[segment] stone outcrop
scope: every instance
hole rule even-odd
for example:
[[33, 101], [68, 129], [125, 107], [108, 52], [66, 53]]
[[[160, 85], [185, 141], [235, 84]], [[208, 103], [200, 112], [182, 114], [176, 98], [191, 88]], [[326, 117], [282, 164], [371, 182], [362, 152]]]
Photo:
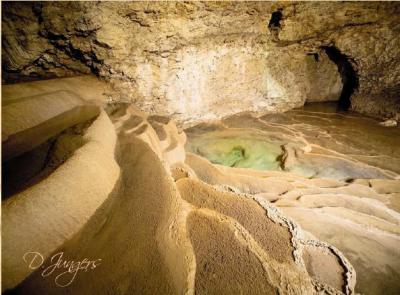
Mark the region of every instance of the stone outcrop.
[[[283, 111], [303, 105], [305, 101], [347, 100], [351, 94], [351, 106], [354, 110], [377, 116], [394, 116], [399, 110], [398, 91], [400, 68], [398, 48], [400, 44], [398, 15], [400, 7], [399, 3], [326, 3], [200, 2], [135, 2], [114, 3], [110, 2], [90, 3], [19, 3], [3, 2], [3, 79], [5, 83], [27, 79], [38, 79], [92, 73], [112, 82], [115, 88], [114, 100], [133, 102], [144, 111], [172, 116], [181, 122], [188, 123], [201, 120], [217, 118], [241, 111], [270, 112]], [[342, 98], [341, 89], [346, 89], [347, 96]]]

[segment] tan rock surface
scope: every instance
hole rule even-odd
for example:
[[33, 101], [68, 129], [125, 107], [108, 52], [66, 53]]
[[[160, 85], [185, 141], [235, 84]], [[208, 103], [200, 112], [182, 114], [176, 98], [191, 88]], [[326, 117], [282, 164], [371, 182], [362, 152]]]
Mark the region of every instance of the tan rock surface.
[[[356, 273], [350, 264], [336, 248], [309, 237], [297, 226], [266, 201], [250, 195], [225, 191], [220, 187], [208, 184], [198, 179], [195, 172], [183, 162], [186, 154], [182, 148], [186, 138], [169, 119], [149, 116], [132, 106], [125, 106], [111, 110], [111, 117], [118, 134], [116, 158], [121, 170], [120, 176], [111, 193], [95, 206], [100, 206], [94, 214], [92, 206], [96, 198], [90, 194], [90, 201], [81, 196], [79, 200], [80, 208], [77, 212], [92, 213], [87, 223], [76, 225], [80, 230], [72, 236], [68, 234], [57, 238], [57, 244], [51, 242], [53, 236], [46, 231], [47, 226], [38, 214], [30, 220], [29, 225], [35, 225], [35, 231], [22, 222], [10, 224], [12, 220], [26, 219], [29, 214], [22, 211], [20, 206], [13, 212], [9, 207], [15, 201], [22, 205], [34, 201], [33, 209], [42, 211], [47, 220], [51, 220], [53, 205], [42, 195], [43, 200], [38, 200], [32, 192], [39, 190], [53, 194], [51, 181], [55, 180], [69, 194], [80, 195], [73, 188], [76, 183], [82, 190], [109, 192], [105, 187], [110, 180], [106, 181], [100, 177], [100, 169], [107, 168], [108, 177], [113, 168], [105, 166], [106, 162], [115, 164], [113, 155], [102, 153], [102, 159], [95, 164], [83, 158], [85, 149], [92, 144], [90, 140], [45, 180], [22, 192], [23, 198], [17, 194], [2, 203], [6, 242], [3, 246], [3, 251], [10, 261], [19, 262], [20, 249], [26, 251], [24, 247], [12, 248], [12, 233], [29, 234], [24, 238], [31, 251], [45, 251], [47, 259], [45, 265], [51, 262], [50, 252], [57, 253], [62, 251], [65, 259], [102, 259], [100, 265], [94, 269], [78, 274], [70, 285], [60, 288], [55, 285], [55, 278], [60, 272], [56, 271], [53, 276], [42, 277], [42, 269], [38, 269], [30, 275], [24, 268], [3, 268], [3, 278], [10, 282], [5, 288], [19, 284], [13, 291], [18, 294], [42, 294], [50, 291], [55, 294], [87, 293], [148, 294], [160, 293], [167, 294], [208, 294], [229, 288], [233, 291], [239, 289], [245, 293], [264, 294], [272, 290], [285, 294], [318, 294], [322, 292], [330, 294], [353, 294]], [[74, 159], [81, 165], [95, 169], [98, 173], [95, 177], [87, 172], [64, 176], [63, 180], [55, 179], [63, 170], [70, 169]], [[70, 213], [48, 224], [70, 224], [80, 218]], [[92, 143], [110, 148], [112, 141], [104, 134], [108, 127], [102, 126], [102, 137]], [[63, 200], [55, 199], [66, 210], [75, 204], [67, 195], [63, 195]], [[88, 134], [92, 134], [106, 116], [104, 111], [88, 130]], [[332, 269], [327, 271], [319, 261], [328, 259]], [[188, 171], [176, 177], [177, 183], [172, 177], [178, 168]], [[67, 284], [71, 278], [64, 276], [57, 283]], [[304, 252], [310, 245], [317, 248], [315, 252]], [[203, 169], [212, 169], [212, 165], [207, 161]], [[91, 183], [82, 183], [83, 178], [89, 178]], [[238, 183], [244, 176], [237, 173]], [[78, 176], [82, 181], [72, 182]], [[19, 269], [18, 275], [12, 272]], [[91, 152], [92, 157], [98, 154]]]
[[[92, 73], [112, 82], [118, 92], [113, 94], [113, 99], [132, 102], [147, 112], [173, 116], [182, 124], [217, 118], [242, 111], [279, 112], [303, 105], [305, 101], [338, 100], [346, 78], [340, 76], [337, 67], [326, 55], [326, 47], [334, 47], [353, 69], [358, 86], [352, 98], [352, 109], [376, 116], [395, 116], [400, 110], [400, 104], [396, 95], [398, 89], [400, 65], [398, 55], [399, 42], [398, 17], [399, 4], [394, 2], [342, 3], [234, 2], [148, 2], [100, 3], [81, 2], [71, 3], [16, 3], [6, 2], [2, 5], [5, 12], [3, 20], [4, 43], [3, 48], [3, 79], [7, 82], [82, 74]], [[283, 17], [272, 28], [268, 25], [279, 8]]]
[[8, 160], [34, 148], [67, 128], [94, 118], [100, 113], [99, 107], [93, 104], [87, 103], [74, 92], [66, 91], [54, 91], [56, 92], [44, 93], [34, 96], [30, 96], [5, 102], [2, 106], [2, 149], [3, 151], [2, 156], [3, 160]]
[[2, 290], [14, 287], [33, 271], [26, 264], [23, 259], [25, 253], [33, 251], [41, 253], [45, 259], [68, 239], [75, 235], [101, 205], [112, 190], [119, 176], [119, 168], [114, 159], [114, 150], [116, 142], [116, 136], [112, 125], [106, 114], [102, 112], [89, 128], [83, 138], [85, 144], [76, 150], [70, 158], [45, 179], [34, 185], [2, 201]]
[[104, 103], [109, 102], [109, 95], [111, 95], [112, 90], [108, 84], [91, 75], [83, 75], [74, 77], [58, 79], [53, 79], [22, 83], [2, 85], [2, 100], [3, 104], [7, 104], [16, 99], [38, 95], [48, 92], [65, 91], [77, 92], [79, 90], [78, 96], [86, 102]]

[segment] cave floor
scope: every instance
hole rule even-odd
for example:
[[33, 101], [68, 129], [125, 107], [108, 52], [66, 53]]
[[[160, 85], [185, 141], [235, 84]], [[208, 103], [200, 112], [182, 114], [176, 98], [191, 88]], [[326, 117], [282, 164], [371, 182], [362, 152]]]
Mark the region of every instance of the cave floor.
[[[357, 114], [338, 112], [333, 105], [313, 105], [280, 114], [270, 114], [259, 117], [243, 113], [220, 120], [201, 124], [181, 131], [169, 117], [147, 115], [132, 105], [124, 104], [102, 113], [81, 135], [87, 142], [73, 150], [73, 154], [44, 179], [3, 202], [3, 210], [9, 218], [2, 220], [7, 229], [7, 252], [22, 272], [21, 279], [11, 292], [18, 294], [171, 294], [232, 294], [236, 293], [259, 294], [313, 294], [320, 290], [333, 290], [347, 294], [359, 293], [368, 294], [397, 294], [400, 287], [400, 230], [399, 129], [380, 126], [378, 121]], [[56, 252], [73, 259], [101, 259], [101, 266], [76, 274], [59, 269], [52, 275], [44, 276], [41, 267], [26, 273], [26, 266], [15, 251], [30, 251], [35, 222], [40, 221], [40, 229], [45, 232], [61, 232], [58, 224], [71, 224], [71, 220], [80, 222], [59, 238], [48, 234], [37, 240], [38, 247], [48, 251], [43, 265], [51, 265]], [[75, 210], [58, 202], [48, 205], [54, 198], [53, 188], [71, 189], [71, 176], [85, 177], [74, 194], [65, 191], [69, 203], [88, 210], [87, 216], [74, 216]], [[100, 181], [103, 171], [108, 181], [115, 167], [115, 179], [106, 187], [100, 187], [105, 181]], [[39, 216], [19, 209], [27, 205], [44, 214]], [[12, 277], [14, 266], [7, 261], [6, 277]], [[21, 236], [25, 236], [29, 244], [12, 243]], [[60, 177], [53, 181], [63, 170], [71, 174], [67, 179]], [[99, 187], [98, 191], [85, 201], [83, 196]], [[83, 157], [96, 156], [93, 166]], [[16, 222], [21, 216], [25, 222], [23, 229]], [[92, 143], [99, 149], [97, 153], [90, 149]], [[62, 289], [54, 283], [69, 283]], [[56, 139], [61, 144], [65, 135]]]
[[[357, 276], [356, 292], [367, 294], [381, 294], [384, 287], [388, 294], [395, 294], [400, 288], [400, 241], [399, 237], [400, 185], [399, 175], [400, 169], [400, 128], [381, 126], [376, 119], [349, 112], [338, 111], [335, 104], [315, 103], [285, 113], [269, 114], [259, 117], [246, 113], [238, 114], [219, 121], [200, 124], [185, 130], [188, 136], [186, 148], [189, 154], [189, 163], [204, 180], [238, 188], [238, 183], [233, 178], [240, 175], [239, 192], [248, 189], [248, 180], [243, 177], [261, 177], [265, 183], [259, 186], [269, 185], [269, 189], [251, 188], [246, 192], [273, 203], [286, 215], [293, 219], [309, 234], [338, 248], [349, 260], [356, 270]], [[232, 178], [224, 178], [211, 171], [204, 173], [194, 161], [199, 156], [208, 160]], [[305, 179], [299, 180], [299, 175]], [[314, 184], [309, 186], [305, 182]]]

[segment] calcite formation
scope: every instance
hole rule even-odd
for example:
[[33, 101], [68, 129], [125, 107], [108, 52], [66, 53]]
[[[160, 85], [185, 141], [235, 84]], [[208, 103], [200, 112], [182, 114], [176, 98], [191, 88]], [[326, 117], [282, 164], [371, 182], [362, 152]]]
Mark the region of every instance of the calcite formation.
[[[70, 154], [41, 180], [30, 184], [21, 191], [11, 195], [2, 202], [3, 250], [4, 258], [2, 265], [3, 289], [22, 294], [27, 292], [41, 294], [48, 292], [59, 294], [107, 293], [136, 294], [203, 294], [238, 291], [255, 294], [275, 292], [286, 294], [317, 294], [323, 292], [330, 294], [353, 294], [356, 282], [356, 273], [351, 264], [338, 249], [303, 232], [300, 227], [255, 192], [273, 192], [274, 180], [263, 176], [265, 183], [255, 175], [242, 176], [222, 170], [203, 159], [197, 165], [195, 156], [185, 152], [186, 135], [170, 118], [146, 114], [132, 104], [107, 106], [108, 116], [104, 110], [79, 134], [62, 132], [56, 139], [55, 149], [49, 151], [48, 158], [59, 157], [69, 148]], [[41, 254], [43, 265], [54, 263], [54, 253], [62, 253], [64, 259], [101, 259], [101, 266], [67, 277], [62, 267], [44, 276], [43, 268], [27, 262], [26, 253]], [[44, 123], [54, 120], [63, 121], [63, 116], [56, 113], [50, 115], [42, 105], [48, 105], [45, 99], [39, 100], [36, 95], [31, 98], [50, 118], [45, 118]], [[213, 172], [237, 182], [226, 186]], [[15, 98], [13, 102], [28, 106], [32, 103], [28, 98]], [[73, 136], [81, 137], [81, 145], [74, 146]], [[59, 96], [58, 101], [70, 102], [69, 96]], [[243, 182], [251, 190], [242, 190], [239, 184]], [[12, 119], [17, 123], [25, 118], [16, 116]], [[83, 112], [81, 120], [87, 120]], [[19, 85], [23, 88], [32, 84]]]
[[[397, 294], [400, 287], [400, 131], [398, 124], [400, 113], [399, 87], [400, 83], [400, 4], [395, 2], [201, 2], [3, 2], [2, 12], [2, 291], [17, 294], [374, 294]], [[49, 272], [56, 258], [66, 260]], [[40, 265], [28, 258], [41, 256]], [[91, 267], [80, 267], [89, 260]]]
[[[399, 144], [398, 129], [387, 129], [373, 119], [310, 107], [285, 113], [258, 117], [243, 114], [181, 130], [170, 117], [147, 114], [131, 104], [108, 104], [100, 99], [97, 104], [102, 109], [97, 117], [88, 120], [84, 111], [79, 118], [84, 121], [74, 126], [64, 125], [65, 130], [53, 137], [53, 148], [44, 151], [47, 155], [40, 171], [2, 201], [3, 260], [2, 265], [3, 291], [9, 290], [16, 294], [85, 294], [89, 293], [148, 294], [219, 294], [224, 293], [279, 294], [380, 294], [384, 287], [386, 294], [397, 294], [399, 279], [399, 178], [398, 150], [390, 148]], [[28, 120], [44, 139], [48, 129], [34, 127], [40, 117], [42, 126], [55, 121], [63, 122], [66, 111], [74, 107], [73, 101], [93, 106], [86, 94], [78, 101], [72, 92], [57, 97], [58, 112], [47, 112], [50, 105], [45, 98], [55, 93], [55, 85], [64, 86], [65, 79], [16, 84], [22, 94], [32, 88], [45, 90], [47, 85], [53, 92], [34, 93], [32, 97], [5, 99], [19, 105], [22, 116], [4, 117], [22, 128], [33, 129], [25, 123], [27, 109], [34, 100], [39, 113], [36, 120]], [[61, 252], [64, 261], [100, 260], [99, 265], [86, 271], [66, 271], [61, 266], [50, 273], [45, 273], [45, 266], [52, 265]], [[22, 172], [34, 162], [18, 161], [25, 153], [3, 163], [6, 167], [10, 161], [19, 164], [13, 169]], [[25, 253], [40, 253], [43, 264], [30, 266]], [[71, 80], [89, 87], [87, 76]], [[227, 157], [225, 151], [233, 146], [236, 155]], [[24, 138], [24, 133], [18, 132], [13, 136]], [[339, 125], [342, 133], [335, 133]]]
[[98, 106], [85, 103], [77, 94], [67, 91], [56, 91], [43, 94], [9, 101], [7, 104], [3, 104], [2, 113], [4, 122], [2, 128], [2, 149], [3, 147], [2, 159], [5, 161], [29, 151], [61, 132], [67, 128], [89, 120], [99, 115], [100, 111]]
[[[340, 249], [353, 265], [357, 273], [357, 281], [356, 292], [368, 294], [380, 294], [384, 287], [387, 294], [395, 294], [399, 287], [398, 283], [400, 262], [399, 247], [399, 193], [400, 189], [399, 170], [399, 149], [391, 147], [400, 145], [400, 133], [398, 128], [388, 129], [379, 125], [377, 121], [354, 114], [336, 113], [333, 108], [323, 108], [309, 107], [280, 114], [272, 114], [256, 118], [249, 115], [236, 115], [221, 121], [199, 125], [186, 130], [188, 138], [186, 162], [201, 180], [227, 190], [249, 194], [256, 200], [268, 200], [308, 232], [322, 240], [330, 243]], [[230, 152], [238, 149], [240, 146], [244, 156], [234, 158]]]
[[[351, 95], [351, 108], [374, 116], [391, 117], [399, 112], [398, 90], [400, 69], [398, 49], [400, 45], [398, 16], [400, 5], [394, 2], [357, 3], [353, 2], [337, 3], [235, 2], [133, 2], [115, 3], [111, 2], [19, 3], [3, 2], [3, 80], [7, 82], [92, 73], [112, 82], [116, 90], [111, 100], [133, 102], [146, 112], [172, 116], [180, 123], [191, 123], [233, 114], [240, 111], [269, 112], [283, 111], [303, 105], [305, 101], [349, 100]], [[342, 88], [346, 92], [343, 98]]]

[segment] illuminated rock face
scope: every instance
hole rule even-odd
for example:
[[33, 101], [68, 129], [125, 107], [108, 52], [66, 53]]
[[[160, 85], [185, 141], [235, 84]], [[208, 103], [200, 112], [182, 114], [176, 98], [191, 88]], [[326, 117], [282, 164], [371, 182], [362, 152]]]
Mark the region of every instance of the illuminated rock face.
[[306, 101], [332, 101], [342, 99], [342, 89], [346, 89], [353, 109], [378, 116], [392, 116], [399, 112], [400, 104], [395, 93], [399, 82], [400, 64], [398, 60], [400, 42], [397, 28], [399, 3], [264, 3], [260, 2], [218, 3], [203, 2], [189, 3], [155, 3], [141, 2], [113, 3], [3, 3], [3, 78], [5, 82], [93, 73], [113, 83], [116, 92], [111, 96], [113, 100], [133, 102], [143, 110], [153, 113], [172, 116], [182, 124], [222, 117], [242, 111], [279, 112], [300, 106]]
[[[163, 59], [159, 65], [148, 63], [141, 64], [137, 71], [138, 83], [138, 89], [133, 88], [136, 98], [141, 97], [136, 102], [141, 108], [149, 112], [165, 114], [173, 114], [178, 121], [189, 123], [210, 119], [215, 119], [242, 111], [265, 112], [285, 111], [297, 107], [302, 106], [308, 97], [313, 98], [315, 91], [319, 93], [318, 100], [338, 100], [342, 87], [340, 76], [335, 65], [327, 58], [318, 64], [303, 54], [283, 54], [277, 59], [277, 53], [259, 44], [255, 46], [246, 43], [240, 46], [220, 45], [195, 46], [186, 47], [176, 52], [178, 62], [174, 61], [172, 67], [169, 59]], [[317, 74], [320, 68], [325, 68], [325, 76]], [[154, 104], [154, 96], [158, 98]]]

